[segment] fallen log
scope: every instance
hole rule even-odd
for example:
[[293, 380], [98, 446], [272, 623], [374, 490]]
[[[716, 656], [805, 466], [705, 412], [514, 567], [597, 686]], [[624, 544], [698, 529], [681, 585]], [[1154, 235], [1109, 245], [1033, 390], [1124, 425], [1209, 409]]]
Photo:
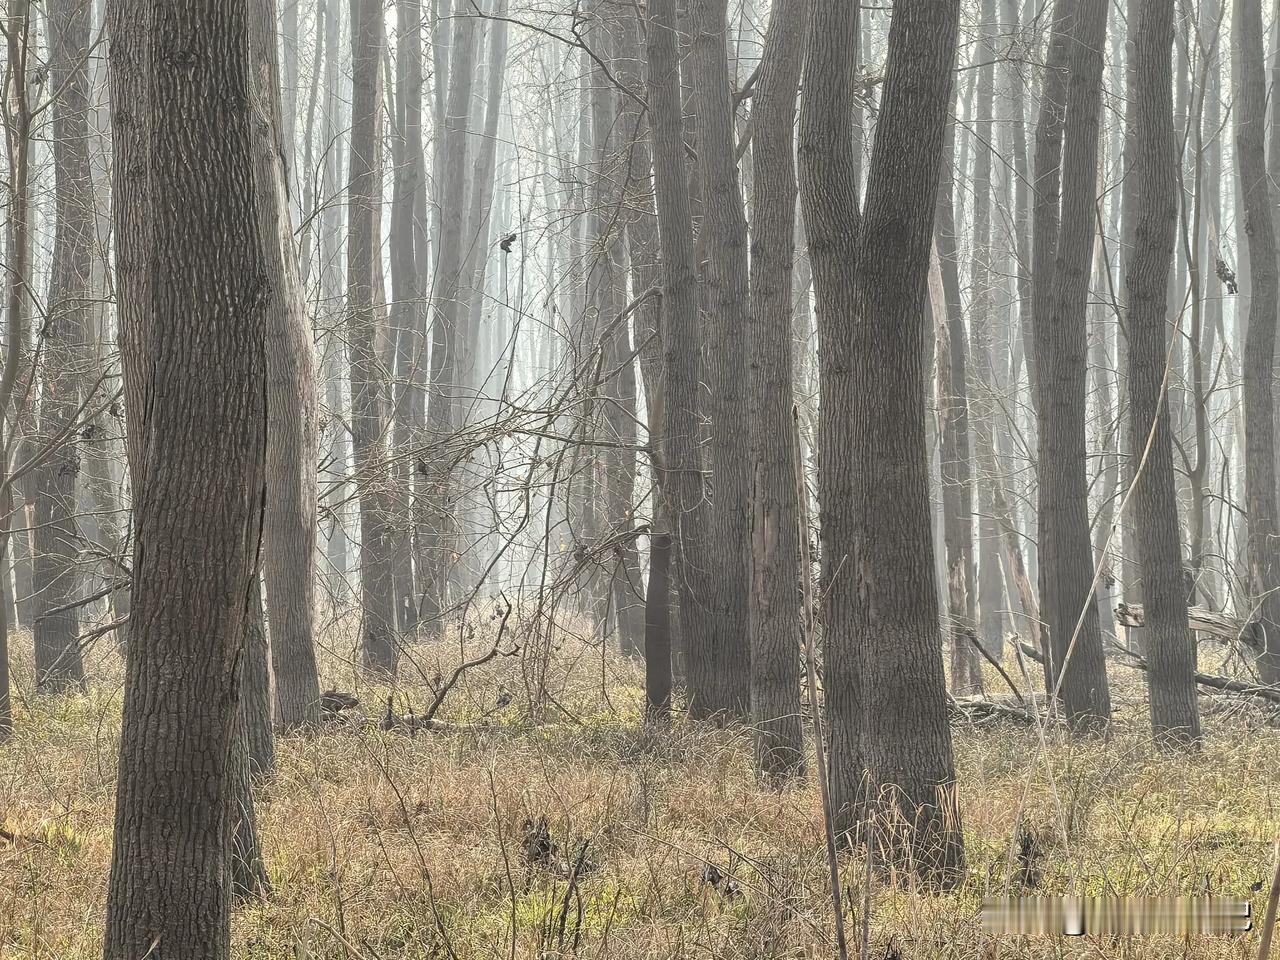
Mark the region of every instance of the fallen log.
[[[1197, 684], [1211, 689], [1248, 696], [1255, 696], [1273, 703], [1280, 704], [1280, 687], [1261, 685], [1226, 677], [1195, 672], [1194, 676]], [[1144, 658], [1132, 651], [1117, 646], [1118, 660], [1121, 664], [1146, 672], [1149, 668]], [[1019, 647], [1025, 655], [1043, 663], [1042, 655], [1027, 644], [1019, 642]]]
[[[1247, 645], [1256, 649], [1261, 649], [1261, 623], [1257, 620], [1247, 621], [1200, 606], [1188, 606], [1188, 618], [1190, 629], [1198, 633], [1208, 634], [1228, 640], [1241, 640]], [[1122, 602], [1115, 609], [1116, 621], [1127, 628], [1142, 628], [1146, 627], [1144, 610], [1142, 604], [1127, 604]]]

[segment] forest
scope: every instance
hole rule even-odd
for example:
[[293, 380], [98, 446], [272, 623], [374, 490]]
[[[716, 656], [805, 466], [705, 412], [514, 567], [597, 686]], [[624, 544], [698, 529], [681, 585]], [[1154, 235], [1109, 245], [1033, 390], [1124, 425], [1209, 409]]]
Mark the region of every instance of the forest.
[[0, 0], [0, 960], [904, 960], [1085, 957], [1267, 960], [1280, 906], [1280, 2], [1214, 0]]

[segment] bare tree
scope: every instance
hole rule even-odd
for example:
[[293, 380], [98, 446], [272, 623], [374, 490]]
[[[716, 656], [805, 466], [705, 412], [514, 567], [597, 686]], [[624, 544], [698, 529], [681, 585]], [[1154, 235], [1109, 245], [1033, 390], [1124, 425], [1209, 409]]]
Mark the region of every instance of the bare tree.
[[347, 281], [346, 338], [351, 371], [352, 429], [361, 517], [360, 577], [363, 612], [362, 659], [367, 670], [394, 674], [398, 661], [390, 528], [392, 506], [384, 446], [387, 421], [386, 385], [375, 346], [379, 324], [375, 286], [380, 274], [375, 266], [381, 198], [380, 125], [382, 98], [380, 78], [384, 35], [382, 6], [374, 0], [354, 0], [352, 29], [352, 116], [348, 196]]
[[700, 380], [698, 292], [688, 179], [686, 173], [676, 26], [675, 0], [652, 0], [648, 7], [647, 42], [648, 89], [652, 128], [654, 181], [663, 273], [663, 375], [661, 437], [662, 494], [667, 498], [672, 527], [673, 573], [678, 585], [681, 628], [690, 652], [706, 641], [711, 629], [706, 601], [708, 563], [706, 553], [707, 510], [699, 447], [700, 431], [698, 393]]
[[1234, 117], [1237, 161], [1250, 266], [1250, 281], [1247, 329], [1243, 359], [1245, 439], [1245, 491], [1248, 522], [1248, 591], [1263, 629], [1264, 647], [1258, 662], [1260, 678], [1266, 683], [1280, 683], [1280, 592], [1276, 589], [1280, 571], [1280, 539], [1277, 535], [1277, 520], [1273, 377], [1277, 299], [1280, 292], [1280, 271], [1266, 165], [1265, 128], [1266, 81], [1263, 56], [1260, 0], [1237, 0], [1234, 9], [1234, 45], [1239, 62]]
[[955, 793], [955, 772], [948, 718], [931, 535], [924, 417], [926, 287], [958, 32], [959, 0], [897, 0], [890, 28], [883, 94], [868, 180], [865, 214], [859, 222], [850, 125], [843, 106], [851, 76], [841, 64], [856, 38], [856, 14], [833, 0], [821, 0], [814, 11], [801, 117], [801, 181], [824, 352], [819, 472], [826, 588], [825, 680], [832, 733], [832, 800], [838, 828], [849, 833], [867, 812], [879, 863], [910, 870], [932, 882], [950, 885], [961, 877], [964, 857]]
[[704, 373], [709, 389], [712, 491], [708, 520], [707, 593], [700, 598], [708, 607], [707, 635], [690, 648], [689, 683], [691, 716], [698, 718], [721, 716], [744, 718], [750, 716], [750, 652], [747, 616], [749, 459], [743, 438], [747, 433], [746, 337], [749, 311], [748, 236], [737, 167], [734, 90], [730, 84], [727, 61], [727, 0], [689, 0], [689, 16], [693, 39], [691, 55], [692, 106], [696, 114], [698, 166], [702, 189], [702, 222], [698, 253], [705, 249], [703, 277], [708, 336], [716, 348], [705, 352]]
[[1036, 138], [1034, 263], [1034, 352], [1038, 378], [1035, 401], [1038, 424], [1038, 508], [1041, 605], [1048, 632], [1046, 675], [1050, 689], [1060, 689], [1063, 708], [1070, 722], [1082, 728], [1093, 728], [1110, 722], [1110, 702], [1097, 606], [1094, 600], [1092, 548], [1089, 525], [1085, 417], [1087, 335], [1086, 312], [1096, 219], [1095, 209], [1102, 56], [1107, 10], [1106, 0], [1057, 0], [1045, 87]]
[[804, 742], [800, 703], [800, 615], [797, 582], [809, 572], [799, 569], [799, 494], [794, 470], [796, 437], [793, 423], [792, 292], [797, 188], [794, 149], [797, 96], [812, 0], [786, 0], [773, 6], [753, 100], [753, 220], [751, 238], [751, 299], [748, 334], [751, 538], [750, 543], [750, 610], [752, 711], [757, 769], [768, 777], [783, 779], [804, 773]]
[[56, 0], [48, 6], [53, 123], [53, 151], [57, 185], [54, 255], [46, 319], [42, 331], [41, 393], [38, 444], [49, 451], [36, 468], [33, 585], [36, 601], [34, 636], [38, 687], [48, 692], [84, 682], [84, 669], [77, 635], [78, 609], [74, 603], [79, 583], [77, 559], [81, 549], [76, 486], [80, 468], [79, 438], [66, 436], [78, 424], [83, 390], [94, 385], [88, 367], [95, 205], [89, 159], [87, 55], [91, 36], [88, 0]]
[[104, 953], [111, 960], [142, 957], [162, 942], [166, 958], [225, 958], [229, 956], [230, 856], [235, 755], [241, 659], [256, 571], [264, 499], [267, 407], [265, 270], [255, 199], [248, 4], [242, 0], [157, 7], [135, 0], [112, 0], [108, 7], [115, 160], [115, 226], [120, 325], [136, 535], [130, 643]]
[[306, 314], [290, 212], [287, 161], [292, 147], [283, 137], [277, 45], [275, 41], [276, 0], [256, 0], [251, 38], [255, 89], [255, 178], [268, 283], [268, 325], [266, 335], [268, 394], [267, 498], [263, 536], [263, 562], [278, 719], [282, 730], [289, 731], [319, 721], [319, 685], [314, 632], [314, 563], [317, 510], [316, 461], [318, 450], [317, 405], [312, 337]]

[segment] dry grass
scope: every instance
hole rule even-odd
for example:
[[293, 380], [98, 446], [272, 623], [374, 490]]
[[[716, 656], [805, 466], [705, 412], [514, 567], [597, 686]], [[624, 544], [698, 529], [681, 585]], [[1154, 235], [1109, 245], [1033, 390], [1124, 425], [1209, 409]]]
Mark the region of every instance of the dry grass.
[[[494, 661], [466, 677], [441, 716], [462, 723], [492, 710], [500, 682], [516, 694], [513, 704], [492, 714], [490, 730], [415, 736], [352, 727], [280, 742], [279, 775], [261, 791], [260, 815], [274, 895], [238, 911], [234, 924], [236, 958], [541, 958], [546, 956], [760, 958], [835, 956], [818, 799], [811, 785], [776, 794], [754, 783], [745, 736], [679, 726], [659, 743], [646, 742], [636, 721], [641, 678], [635, 667], [566, 638], [544, 672], [530, 654]], [[941, 897], [876, 885], [872, 891], [871, 957], [936, 958], [1019, 957], [1253, 957], [1257, 938], [1132, 941], [1025, 939], [982, 943], [976, 916], [983, 896], [1004, 894], [1017, 809], [1043, 840], [1043, 892], [1214, 893], [1259, 899], [1249, 886], [1270, 876], [1277, 823], [1280, 733], [1241, 717], [1212, 719], [1202, 756], [1159, 756], [1146, 743], [1140, 678], [1124, 675], [1117, 700], [1125, 704], [1110, 740], [1074, 743], [1051, 732], [1044, 763], [1035, 763], [1037, 735], [1011, 726], [956, 732], [970, 877], [958, 893]], [[19, 839], [0, 845], [0, 958], [88, 958], [99, 954], [109, 849], [121, 689], [119, 662], [106, 650], [97, 655], [98, 684], [84, 696], [32, 699], [28, 645], [17, 639], [19, 694], [16, 736], [0, 750], [0, 818]], [[569, 893], [562, 878], [526, 866], [520, 846], [521, 823], [544, 814], [561, 844], [587, 839], [599, 869]], [[863, 864], [852, 857], [843, 867], [856, 957]], [[707, 860], [734, 873], [744, 894], [726, 901], [700, 881]], [[425, 677], [458, 661], [458, 649], [447, 643], [415, 650]], [[356, 681], [339, 656], [328, 656], [324, 680], [350, 690]], [[399, 702], [421, 707], [429, 696], [421, 683], [398, 691]], [[532, 712], [526, 690], [541, 688], [553, 704]], [[357, 690], [375, 717], [386, 691]]]

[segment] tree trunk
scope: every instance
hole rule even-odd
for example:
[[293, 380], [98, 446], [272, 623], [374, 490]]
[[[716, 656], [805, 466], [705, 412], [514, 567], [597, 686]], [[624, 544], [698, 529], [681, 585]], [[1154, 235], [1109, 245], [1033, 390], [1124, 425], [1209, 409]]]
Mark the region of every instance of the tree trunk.
[[268, 286], [268, 324], [265, 336], [268, 383], [267, 504], [264, 518], [263, 562], [279, 725], [286, 732], [319, 722], [319, 685], [314, 633], [314, 565], [316, 520], [317, 448], [316, 391], [312, 336], [306, 313], [290, 214], [286, 159], [293, 146], [282, 140], [279, 71], [277, 61], [275, 0], [256, 0], [251, 38], [255, 89], [255, 184]]
[[1258, 662], [1260, 679], [1267, 684], [1280, 683], [1280, 550], [1280, 534], [1277, 530], [1277, 504], [1274, 426], [1273, 366], [1275, 351], [1277, 298], [1280, 293], [1276, 242], [1265, 159], [1265, 108], [1267, 89], [1263, 57], [1260, 0], [1237, 0], [1234, 10], [1234, 45], [1239, 64], [1234, 115], [1237, 159], [1250, 267], [1249, 305], [1243, 364], [1245, 435], [1245, 488], [1248, 523], [1248, 587], [1251, 603], [1257, 608], [1265, 645]]
[[[1036, 399], [1039, 475], [1039, 575], [1042, 610], [1048, 630], [1047, 686], [1059, 690], [1066, 719], [1078, 729], [1093, 729], [1109, 723], [1111, 710], [1097, 607], [1092, 586], [1093, 568], [1089, 521], [1085, 422], [1088, 289], [1096, 222], [1095, 206], [1102, 57], [1106, 23], [1106, 0], [1057, 0], [1045, 97], [1037, 133], [1036, 188], [1049, 187], [1036, 201], [1034, 293], [1034, 350], [1040, 385]], [[1060, 207], [1053, 183], [1061, 177]], [[1065, 103], [1065, 125], [1057, 119]]]
[[751, 238], [751, 305], [748, 330], [750, 471], [751, 480], [750, 600], [752, 711], [757, 771], [777, 782], [804, 773], [804, 742], [800, 698], [801, 609], [797, 585], [808, 572], [800, 569], [799, 503], [795, 472], [794, 397], [792, 383], [792, 294], [797, 188], [793, 143], [798, 89], [812, 0], [782, 0], [772, 8], [753, 104], [753, 228]]
[[[634, 531], [637, 422], [637, 379], [629, 319], [619, 319], [626, 307], [627, 269], [624, 241], [625, 221], [617, 216], [624, 196], [629, 157], [620, 134], [634, 130], [617, 124], [622, 107], [620, 96], [606, 73], [605, 60], [617, 64], [624, 15], [605, 15], [596, 40], [601, 63], [592, 63], [592, 123], [595, 130], [595, 198], [590, 223], [596, 257], [589, 285], [597, 301], [597, 333], [602, 360], [601, 370], [613, 372], [600, 384], [605, 441], [617, 445], [602, 448], [599, 455], [604, 462], [604, 514], [608, 536], [616, 546], [599, 560], [605, 564], [619, 645], [624, 654], [639, 655], [643, 643], [645, 598]], [[635, 295], [644, 296], [648, 288], [636, 288]]]
[[[825, 678], [832, 733], [832, 792], [839, 828], [851, 830], [862, 810], [872, 814], [878, 862], [950, 887], [963, 875], [963, 855], [941, 649], [930, 525], [925, 419], [926, 288], [958, 29], [958, 1], [898, 0], [891, 23], [883, 98], [869, 174], [865, 218], [859, 225], [852, 168], [852, 132], [844, 108], [850, 77], [847, 53], [856, 41], [856, 15], [834, 0], [821, 0], [812, 25], [801, 125], [802, 190], [824, 349], [819, 470], [827, 593]], [[907, 709], [914, 714], [909, 728], [899, 722]]]
[[858, 6], [833, 0], [815, 0], [803, 74], [798, 147], [800, 195], [813, 280], [818, 334], [820, 395], [817, 452], [817, 474], [824, 634], [823, 679], [831, 769], [828, 774], [832, 808], [837, 830], [851, 832], [865, 811], [864, 766], [860, 718], [863, 696], [858, 640], [862, 615], [856, 582], [849, 572], [857, 529], [861, 469], [846, 445], [855, 407], [850, 372], [854, 359], [854, 329], [844, 311], [852, 302], [860, 215], [851, 116], [845, 107], [858, 69], [851, 52], [858, 48]]
[[689, 186], [686, 171], [676, 39], [675, 0], [650, 0], [647, 35], [649, 104], [653, 134], [654, 178], [663, 272], [663, 357], [664, 380], [661, 429], [663, 478], [661, 487], [672, 522], [674, 572], [679, 591], [681, 630], [689, 652], [704, 646], [710, 634], [706, 550], [707, 511], [701, 460], [698, 394], [700, 379], [699, 297], [691, 225]]
[[1138, 472], [1135, 493], [1138, 537], [1145, 601], [1151, 724], [1157, 743], [1194, 743], [1200, 736], [1195, 668], [1195, 644], [1188, 626], [1165, 364], [1168, 344], [1166, 333], [1166, 293], [1176, 234], [1179, 182], [1171, 101], [1174, 0], [1142, 0], [1135, 39], [1138, 135], [1135, 175], [1125, 186], [1138, 192], [1133, 207], [1138, 213], [1132, 262], [1127, 277], [1130, 412], [1134, 445], [1129, 454]]
[[114, 147], [117, 286], [136, 536], [131, 628], [104, 949], [106, 960], [136, 960], [161, 945], [166, 959], [216, 960], [229, 957], [231, 806], [236, 793], [233, 740], [238, 730], [240, 668], [262, 527], [266, 449], [265, 272], [255, 199], [248, 4], [241, 0], [158, 6], [136, 0], [111, 0], [108, 6]]
[[243, 659], [242, 691], [240, 704], [252, 776], [256, 778], [268, 777], [274, 774], [276, 767], [276, 752], [273, 732], [272, 699], [272, 674], [271, 667], [276, 639], [273, 632], [269, 642], [263, 615], [261, 578], [255, 578], [250, 599]]
[[445, 447], [457, 429], [459, 370], [458, 343], [463, 255], [463, 227], [466, 204], [466, 176], [477, 25], [473, 18], [463, 17], [458, 20], [452, 49], [445, 130], [436, 132], [446, 138], [440, 194], [442, 226], [435, 273], [429, 391], [427, 401], [427, 439], [431, 453], [417, 468], [423, 474], [417, 499], [425, 518], [419, 523], [421, 567], [419, 619], [433, 635], [443, 629], [452, 556], [457, 535], [451, 457]]
[[715, 349], [705, 353], [705, 376], [710, 395], [712, 491], [708, 521], [708, 607], [710, 634], [690, 650], [690, 712], [694, 718], [750, 716], [750, 650], [748, 628], [748, 556], [750, 467], [748, 445], [741, 441], [748, 434], [746, 344], [749, 313], [748, 236], [736, 161], [735, 102], [727, 65], [727, 0], [689, 0], [692, 37], [691, 74], [697, 125], [697, 149], [703, 196], [703, 225], [698, 247], [706, 253], [703, 275], [709, 338]]
[[994, 485], [1001, 466], [996, 453], [996, 419], [1003, 415], [998, 400], [1003, 383], [997, 380], [992, 332], [995, 324], [995, 288], [997, 281], [992, 231], [995, 77], [999, 27], [995, 0], [983, 0], [981, 8], [982, 46], [977, 55], [980, 60], [976, 106], [973, 228], [974, 232], [971, 281], [972, 291], [969, 338], [973, 368], [970, 395], [976, 473], [973, 496], [977, 503], [978, 562], [977, 569], [978, 640], [998, 659], [1002, 658], [1005, 620], [1000, 561], [1000, 531], [995, 506]]
[[44, 458], [36, 471], [33, 584], [36, 607], [34, 634], [37, 687], [43, 691], [57, 691], [84, 682], [84, 669], [77, 637], [77, 608], [67, 609], [75, 600], [79, 579], [76, 561], [81, 548], [76, 489], [80, 467], [79, 436], [71, 432], [80, 416], [83, 389], [91, 386], [89, 340], [95, 205], [89, 155], [87, 59], [90, 41], [89, 0], [53, 0], [48, 7], [50, 50], [50, 89], [57, 93], [53, 103], [53, 151], [57, 186], [54, 252], [40, 368], [42, 385], [37, 449]]
[[394, 598], [390, 526], [391, 500], [384, 445], [386, 421], [386, 388], [376, 348], [379, 325], [374, 293], [380, 245], [377, 226], [381, 204], [379, 155], [382, 100], [379, 78], [384, 38], [382, 5], [374, 0], [353, 0], [352, 47], [352, 120], [348, 194], [347, 293], [346, 333], [351, 370], [351, 423], [361, 518], [360, 571], [363, 623], [361, 650], [364, 669], [377, 673], [394, 675], [399, 657]]
[[945, 557], [945, 588], [951, 652], [951, 684], [959, 694], [982, 692], [982, 658], [976, 646], [976, 568], [973, 545], [973, 499], [968, 389], [967, 342], [960, 288], [955, 209], [955, 123], [949, 121], [938, 200], [936, 240], [945, 306], [937, 320], [938, 328], [937, 381], [941, 441], [939, 450]]

